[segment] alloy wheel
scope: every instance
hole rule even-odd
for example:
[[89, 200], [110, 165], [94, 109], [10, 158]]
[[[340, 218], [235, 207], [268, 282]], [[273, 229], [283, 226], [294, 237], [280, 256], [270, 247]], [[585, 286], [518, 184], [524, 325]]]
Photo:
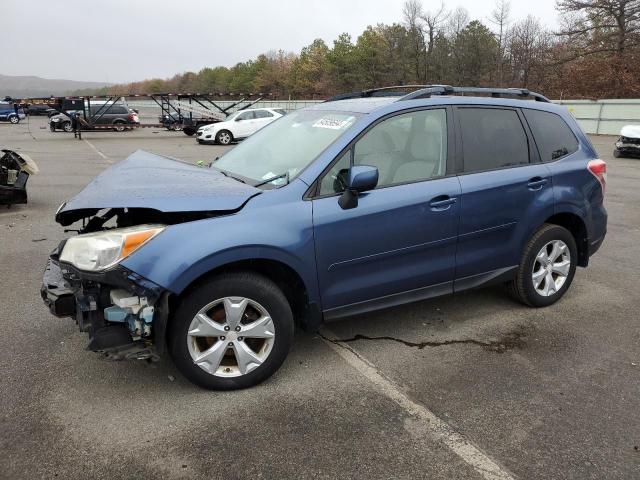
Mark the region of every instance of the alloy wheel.
[[209, 374], [220, 377], [236, 377], [244, 375], [256, 369], [266, 361], [273, 347], [276, 333], [274, 323], [266, 309], [256, 301], [242, 297], [226, 297], [210, 303], [200, 310], [190, 323], [187, 334], [187, 346], [193, 362]]
[[559, 291], [565, 283], [571, 269], [571, 258], [568, 246], [562, 240], [553, 240], [544, 245], [536, 256], [533, 267], [532, 275], [533, 285], [537, 293], [542, 296], [548, 297]]
[[221, 132], [219, 135], [219, 142], [224, 145], [228, 145], [231, 141], [231, 135], [225, 132]]

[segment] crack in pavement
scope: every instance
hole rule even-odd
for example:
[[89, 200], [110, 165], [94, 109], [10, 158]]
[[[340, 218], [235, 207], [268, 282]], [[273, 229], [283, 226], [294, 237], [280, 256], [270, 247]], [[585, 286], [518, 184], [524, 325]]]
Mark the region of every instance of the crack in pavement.
[[[384, 375], [376, 366], [365, 358], [343, 340], [331, 339], [319, 332], [320, 336], [330, 348], [366, 379], [371, 382], [378, 392], [395, 402], [408, 416], [419, 422], [424, 431], [428, 432], [437, 440], [441, 442], [463, 461], [470, 466], [486, 480], [516, 480], [513, 475], [488, 455], [475, 446], [472, 442], [424, 405], [413, 400], [405, 393], [404, 389]], [[407, 342], [390, 337], [366, 337], [362, 335], [357, 335], [346, 342], [361, 339], [373, 340], [388, 339], [419, 347], [422, 343]], [[456, 340], [445, 342], [423, 342], [426, 346], [430, 344], [436, 345], [451, 343], [485, 343], [477, 341]], [[335, 338], [331, 330], [326, 330], [328, 335]], [[487, 346], [494, 342], [486, 342]]]
[[423, 349], [427, 347], [437, 347], [458, 344], [470, 344], [479, 346], [488, 351], [498, 353], [502, 353], [516, 348], [521, 350], [526, 344], [524, 339], [526, 336], [523, 331], [517, 331], [505, 335], [499, 340], [485, 342], [473, 339], [448, 340], [440, 341], [431, 341], [413, 342], [389, 336], [369, 336], [361, 334], [357, 334], [350, 338], [342, 339], [334, 339], [328, 338], [321, 334], [319, 335], [324, 339], [333, 343], [348, 343], [361, 340], [370, 341], [376, 341], [385, 340], [400, 343], [406, 346], [414, 348]]

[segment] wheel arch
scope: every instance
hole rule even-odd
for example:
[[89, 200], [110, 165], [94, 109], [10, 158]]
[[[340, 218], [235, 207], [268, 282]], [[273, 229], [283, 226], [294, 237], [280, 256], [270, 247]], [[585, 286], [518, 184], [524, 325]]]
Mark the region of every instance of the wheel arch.
[[233, 142], [236, 138], [236, 137], [232, 131], [228, 128], [224, 127], [222, 128], [220, 128], [215, 134], [215, 139], [217, 140], [219, 135], [224, 132], [227, 132], [231, 137], [231, 141]]
[[281, 290], [289, 302], [297, 325], [308, 331], [313, 331], [318, 328], [322, 320], [319, 304], [313, 300], [312, 286], [307, 284], [300, 273], [288, 263], [280, 259], [264, 257], [252, 257], [230, 261], [217, 265], [191, 280], [180, 292], [172, 294], [169, 299], [169, 312], [174, 311], [181, 299], [187, 295], [198, 285], [204, 281], [221, 274], [238, 271], [248, 271], [258, 273], [272, 280]]
[[588, 233], [585, 222], [580, 216], [575, 213], [567, 211], [556, 213], [547, 219], [545, 223], [561, 226], [570, 231], [575, 240], [578, 251], [578, 260], [577, 265], [583, 267], [588, 266], [589, 256], [589, 246]]

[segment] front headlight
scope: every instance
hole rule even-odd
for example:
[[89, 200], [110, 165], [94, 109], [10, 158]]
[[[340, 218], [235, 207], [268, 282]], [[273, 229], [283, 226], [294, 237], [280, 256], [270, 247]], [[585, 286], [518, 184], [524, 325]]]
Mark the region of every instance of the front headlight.
[[80, 235], [67, 239], [60, 257], [60, 261], [70, 263], [80, 270], [91, 271], [99, 271], [104, 270], [116, 264], [128, 256], [165, 229], [164, 225], [141, 225], [139, 226]]

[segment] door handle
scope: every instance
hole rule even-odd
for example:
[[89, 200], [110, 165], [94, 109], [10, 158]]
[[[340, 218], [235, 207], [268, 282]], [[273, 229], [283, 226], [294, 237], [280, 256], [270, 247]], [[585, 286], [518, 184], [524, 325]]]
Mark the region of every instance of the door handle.
[[548, 181], [547, 179], [544, 179], [540, 177], [532, 177], [534, 178], [530, 179], [527, 185], [528, 189], [533, 191], [537, 191], [541, 190]]
[[457, 199], [458, 198], [452, 197], [446, 195], [442, 195], [434, 198], [430, 201], [429, 205], [432, 211], [441, 211], [448, 210], [452, 205], [456, 203]]

